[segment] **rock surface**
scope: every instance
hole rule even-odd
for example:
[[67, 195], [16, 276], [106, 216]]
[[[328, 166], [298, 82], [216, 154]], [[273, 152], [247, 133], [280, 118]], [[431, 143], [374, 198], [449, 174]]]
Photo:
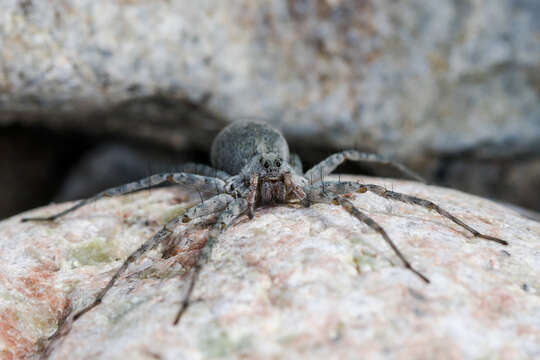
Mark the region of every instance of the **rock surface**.
[[[69, 333], [51, 346], [51, 359], [126, 359], [176, 359], [231, 358], [262, 359], [282, 358], [343, 359], [366, 357], [381, 359], [437, 358], [448, 359], [476, 358], [531, 359], [540, 357], [540, 224], [490, 201], [453, 190], [404, 181], [362, 178], [364, 182], [378, 183], [397, 191], [431, 199], [481, 231], [510, 241], [506, 247], [476, 239], [457, 226], [424, 209], [385, 200], [370, 193], [356, 196], [353, 202], [382, 225], [413, 264], [433, 281], [428, 286], [404, 268], [379, 236], [336, 206], [319, 204], [306, 209], [292, 205], [258, 209], [252, 222], [244, 216], [221, 237], [194, 290], [194, 301], [176, 328], [171, 325], [185, 287], [184, 266], [188, 266], [205, 239], [205, 226], [194, 224], [180, 227], [175, 236], [179, 247], [165, 260], [156, 249], [131, 266], [99, 305], [73, 323]], [[152, 190], [96, 202], [54, 223], [20, 223], [22, 214], [0, 222], [0, 353], [3, 358], [37, 358], [64, 313], [81, 308], [103, 287], [120, 263], [167, 220], [179, 214], [197, 198], [176, 188]], [[51, 214], [70, 205], [61, 203], [27, 213], [23, 216]]]

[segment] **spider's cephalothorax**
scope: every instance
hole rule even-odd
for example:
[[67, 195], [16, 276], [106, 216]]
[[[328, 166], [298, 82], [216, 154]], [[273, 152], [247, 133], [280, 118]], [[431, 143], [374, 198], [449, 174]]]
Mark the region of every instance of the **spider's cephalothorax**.
[[[351, 150], [344, 151], [330, 156], [303, 174], [300, 158], [290, 153], [286, 140], [280, 132], [266, 124], [257, 122], [236, 122], [223, 129], [214, 140], [211, 151], [212, 167], [198, 164], [185, 164], [180, 172], [156, 174], [141, 180], [103, 191], [91, 198], [82, 200], [62, 212], [47, 217], [22, 219], [25, 221], [51, 221], [103, 197], [119, 195], [151, 187], [168, 181], [204, 193], [216, 194], [191, 208], [182, 215], [170, 221], [159, 231], [126, 259], [105, 287], [98, 294], [91, 304], [75, 313], [70, 319], [76, 319], [100, 303], [103, 297], [132, 262], [167, 239], [180, 222], [187, 223], [193, 219], [217, 215], [217, 221], [210, 229], [208, 239], [195, 265], [189, 269], [188, 285], [174, 323], [177, 323], [188, 307], [191, 294], [202, 266], [209, 260], [212, 247], [221, 233], [237, 218], [247, 212], [251, 219], [258, 204], [288, 203], [301, 201], [306, 207], [313, 203], [326, 203], [341, 206], [351, 215], [380, 234], [407, 268], [428, 284], [428, 279], [412, 267], [380, 225], [353, 205], [344, 194], [371, 192], [384, 198], [421, 206], [429, 210], [433, 210], [480, 238], [506, 245], [506, 241], [479, 232], [431, 201], [395, 192], [378, 185], [346, 181], [324, 181], [324, 177], [346, 160], [376, 163], [392, 166], [408, 176], [421, 181], [420, 177], [406, 167], [378, 155]], [[58, 329], [57, 335], [62, 333], [62, 329]]]
[[[235, 197], [246, 197], [249, 217], [252, 218], [257, 204], [271, 204], [282, 203], [294, 199], [303, 200], [306, 196], [302, 188], [308, 182], [300, 175], [301, 169], [295, 168], [289, 164], [290, 155], [286, 140], [279, 131], [263, 123], [253, 122], [237, 122], [227, 127], [219, 133], [213, 143], [212, 150], [212, 163], [215, 168], [237, 174], [226, 180], [225, 191]], [[299, 158], [294, 154], [295, 159]]]

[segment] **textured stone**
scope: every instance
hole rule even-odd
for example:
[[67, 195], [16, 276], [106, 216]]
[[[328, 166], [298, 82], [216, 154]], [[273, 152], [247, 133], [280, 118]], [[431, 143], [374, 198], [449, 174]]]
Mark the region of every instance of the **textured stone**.
[[[122, 359], [128, 356], [135, 359], [269, 358], [351, 359], [359, 356], [384, 359], [433, 358], [456, 359], [468, 358], [531, 359], [540, 357], [540, 223], [526, 219], [514, 211], [493, 202], [453, 190], [404, 181], [364, 178], [360, 180], [384, 185], [393, 190], [429, 198], [483, 232], [508, 240], [510, 245], [505, 247], [476, 239], [452, 223], [424, 209], [386, 200], [369, 193], [355, 196], [353, 202], [382, 225], [413, 264], [433, 281], [429, 286], [404, 269], [380, 236], [336, 206], [319, 204], [307, 209], [293, 205], [259, 209], [251, 222], [244, 215], [220, 239], [194, 290], [194, 301], [177, 328], [171, 325], [186, 286], [182, 274], [206, 239], [204, 227], [193, 224], [177, 229], [178, 249], [166, 260], [155, 250], [130, 267], [100, 305], [74, 322], [69, 333], [51, 346], [51, 359]], [[20, 223], [21, 215], [0, 222], [0, 349], [5, 358], [35, 357], [63, 314], [83, 307], [107, 281], [123, 259], [170, 218], [183, 212], [194, 197], [173, 188], [147, 191], [118, 198], [104, 199], [53, 223]], [[70, 205], [60, 204], [32, 211], [32, 215], [51, 214]]]

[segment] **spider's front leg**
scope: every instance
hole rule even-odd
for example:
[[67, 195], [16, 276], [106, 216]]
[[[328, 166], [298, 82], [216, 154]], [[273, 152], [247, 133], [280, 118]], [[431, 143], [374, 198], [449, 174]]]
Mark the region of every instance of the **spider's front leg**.
[[425, 183], [427, 182], [419, 175], [402, 164], [395, 162], [380, 155], [371, 153], [366, 153], [354, 150], [347, 150], [342, 152], [331, 155], [327, 158], [314, 166], [306, 172], [304, 176], [313, 184], [323, 180], [323, 178], [331, 173], [341, 164], [347, 160], [352, 161], [387, 165], [395, 168], [412, 179]]
[[475, 236], [486, 240], [496, 242], [502, 245], [508, 245], [508, 242], [499, 238], [481, 233], [436, 204], [428, 200], [388, 190], [382, 186], [373, 184], [365, 184], [354, 182], [345, 181], [343, 182], [323, 182], [312, 187], [314, 189], [325, 189], [336, 194], [342, 194], [354, 192], [359, 193], [364, 193], [369, 191], [381, 197], [423, 207], [429, 210], [433, 210], [471, 233]]
[[248, 209], [247, 201], [242, 198], [238, 198], [231, 201], [223, 211], [218, 220], [212, 227], [209, 233], [208, 239], [201, 250], [196, 263], [190, 270], [188, 288], [182, 300], [180, 308], [173, 322], [174, 326], [178, 323], [190, 304], [190, 298], [202, 267], [209, 260], [214, 245], [217, 241], [219, 236], [231, 223]]
[[352, 215], [372, 228], [381, 234], [385, 240], [391, 247], [407, 268], [408, 268], [425, 281], [430, 282], [427, 278], [412, 267], [388, 236], [384, 230], [375, 221], [359, 211], [350, 201], [338, 195], [354, 192], [363, 193], [369, 191], [387, 199], [394, 200], [421, 206], [429, 210], [434, 210], [442, 216], [447, 218], [468, 231], [477, 237], [504, 245], [508, 245], [508, 242], [499, 238], [481, 233], [468, 225], [450, 213], [431, 201], [408, 195], [395, 192], [388, 190], [381, 186], [372, 184], [365, 184], [347, 181], [341, 182], [332, 181], [334, 182], [321, 182], [315, 185], [305, 187], [307, 202], [314, 202], [331, 203], [340, 205]]
[[46, 217], [41, 217], [23, 218], [21, 222], [32, 221], [52, 221], [69, 213], [81, 207], [94, 202], [104, 197], [109, 197], [121, 195], [149, 188], [167, 182], [183, 185], [188, 188], [203, 192], [215, 192], [224, 193], [225, 182], [217, 178], [197, 175], [186, 173], [164, 173], [150, 176], [141, 180], [133, 182], [105, 190], [90, 198], [81, 200], [71, 207], [59, 213]]

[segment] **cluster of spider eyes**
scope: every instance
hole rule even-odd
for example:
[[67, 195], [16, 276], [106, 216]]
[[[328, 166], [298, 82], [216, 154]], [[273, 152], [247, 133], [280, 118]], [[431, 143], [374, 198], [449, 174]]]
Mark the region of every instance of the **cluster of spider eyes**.
[[[271, 162], [267, 160], [265, 161], [262, 159], [261, 158], [261, 163], [263, 163], [264, 168], [268, 169], [271, 165]], [[278, 158], [278, 160], [275, 160], [274, 165], [279, 168], [281, 166], [281, 162]]]

